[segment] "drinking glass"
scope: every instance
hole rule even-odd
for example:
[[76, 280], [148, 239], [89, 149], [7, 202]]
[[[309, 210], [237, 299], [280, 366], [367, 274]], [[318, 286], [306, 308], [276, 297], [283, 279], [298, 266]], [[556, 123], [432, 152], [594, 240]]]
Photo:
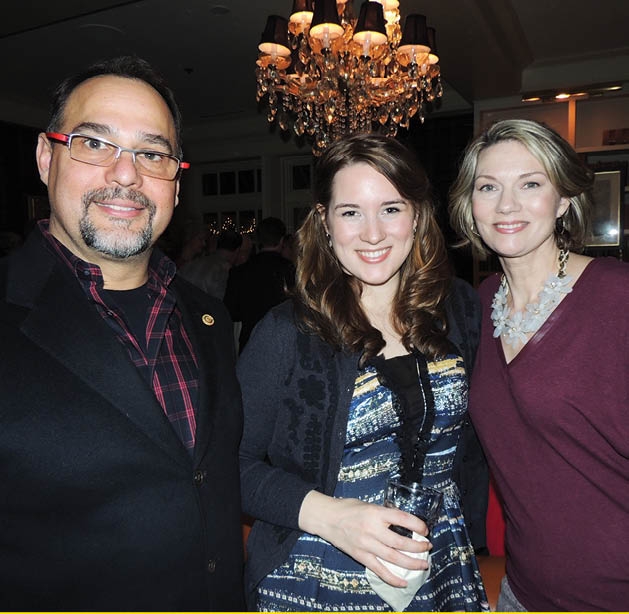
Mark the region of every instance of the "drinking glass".
[[[395, 478], [389, 480], [385, 493], [384, 507], [397, 508], [412, 514], [424, 520], [430, 532], [438, 519], [443, 497], [442, 492], [416, 482], [404, 483]], [[399, 534], [408, 537], [412, 537], [412, 532], [402, 527], [393, 525], [389, 528]]]

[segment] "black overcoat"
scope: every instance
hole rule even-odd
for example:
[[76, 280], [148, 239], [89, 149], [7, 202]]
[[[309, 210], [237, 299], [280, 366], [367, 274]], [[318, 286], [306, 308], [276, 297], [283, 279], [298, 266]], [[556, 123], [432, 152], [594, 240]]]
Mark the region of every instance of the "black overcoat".
[[197, 442], [192, 459], [180, 442], [152, 392], [113, 333], [88, 299], [70, 270], [47, 250], [39, 229], [34, 230], [23, 248], [0, 263], [0, 607], [5, 610], [242, 610], [242, 551], [237, 450], [242, 424], [240, 392], [235, 374], [231, 322], [222, 304], [176, 277], [172, 285], [200, 366], [200, 391], [197, 421]]

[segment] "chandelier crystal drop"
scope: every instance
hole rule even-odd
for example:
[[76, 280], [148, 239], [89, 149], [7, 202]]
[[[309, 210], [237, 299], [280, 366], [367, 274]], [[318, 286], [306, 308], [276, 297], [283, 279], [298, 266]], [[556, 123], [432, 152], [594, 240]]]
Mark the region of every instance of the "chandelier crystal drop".
[[292, 129], [298, 137], [304, 136], [311, 141], [313, 153], [318, 156], [333, 141], [345, 135], [357, 132], [380, 132], [394, 137], [400, 127], [407, 128], [415, 115], [424, 123], [427, 104], [441, 97], [443, 92], [435, 43], [435, 29], [426, 26], [426, 16], [416, 14], [407, 16], [403, 30], [400, 25], [399, 0], [366, 1], [362, 4], [358, 19], [353, 15], [352, 0], [294, 0], [292, 12], [289, 19], [274, 15], [269, 16], [260, 42], [256, 73], [258, 102], [265, 100], [268, 106], [268, 122], [277, 124], [284, 131]]

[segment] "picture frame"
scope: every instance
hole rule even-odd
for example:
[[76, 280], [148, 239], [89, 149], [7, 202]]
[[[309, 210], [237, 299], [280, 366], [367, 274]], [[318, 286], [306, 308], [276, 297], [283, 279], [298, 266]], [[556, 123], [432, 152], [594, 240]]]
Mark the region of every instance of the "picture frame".
[[602, 170], [595, 172], [593, 191], [593, 208], [591, 218], [591, 235], [586, 247], [615, 247], [620, 245], [623, 238], [622, 212], [624, 185], [623, 171], [620, 167], [616, 169]]

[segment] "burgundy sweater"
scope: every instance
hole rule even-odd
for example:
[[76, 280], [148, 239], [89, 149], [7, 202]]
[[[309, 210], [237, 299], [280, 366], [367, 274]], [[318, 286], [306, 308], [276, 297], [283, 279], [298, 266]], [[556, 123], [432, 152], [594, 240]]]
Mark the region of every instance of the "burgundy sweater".
[[528, 610], [627, 610], [629, 606], [629, 265], [610, 258], [592, 260], [565, 299], [510, 364], [506, 365], [500, 341], [492, 337], [491, 303], [499, 282], [498, 274], [487, 279], [480, 288], [483, 311], [481, 340], [471, 386], [470, 413], [504, 503], [506, 528], [507, 572], [512, 591]]

